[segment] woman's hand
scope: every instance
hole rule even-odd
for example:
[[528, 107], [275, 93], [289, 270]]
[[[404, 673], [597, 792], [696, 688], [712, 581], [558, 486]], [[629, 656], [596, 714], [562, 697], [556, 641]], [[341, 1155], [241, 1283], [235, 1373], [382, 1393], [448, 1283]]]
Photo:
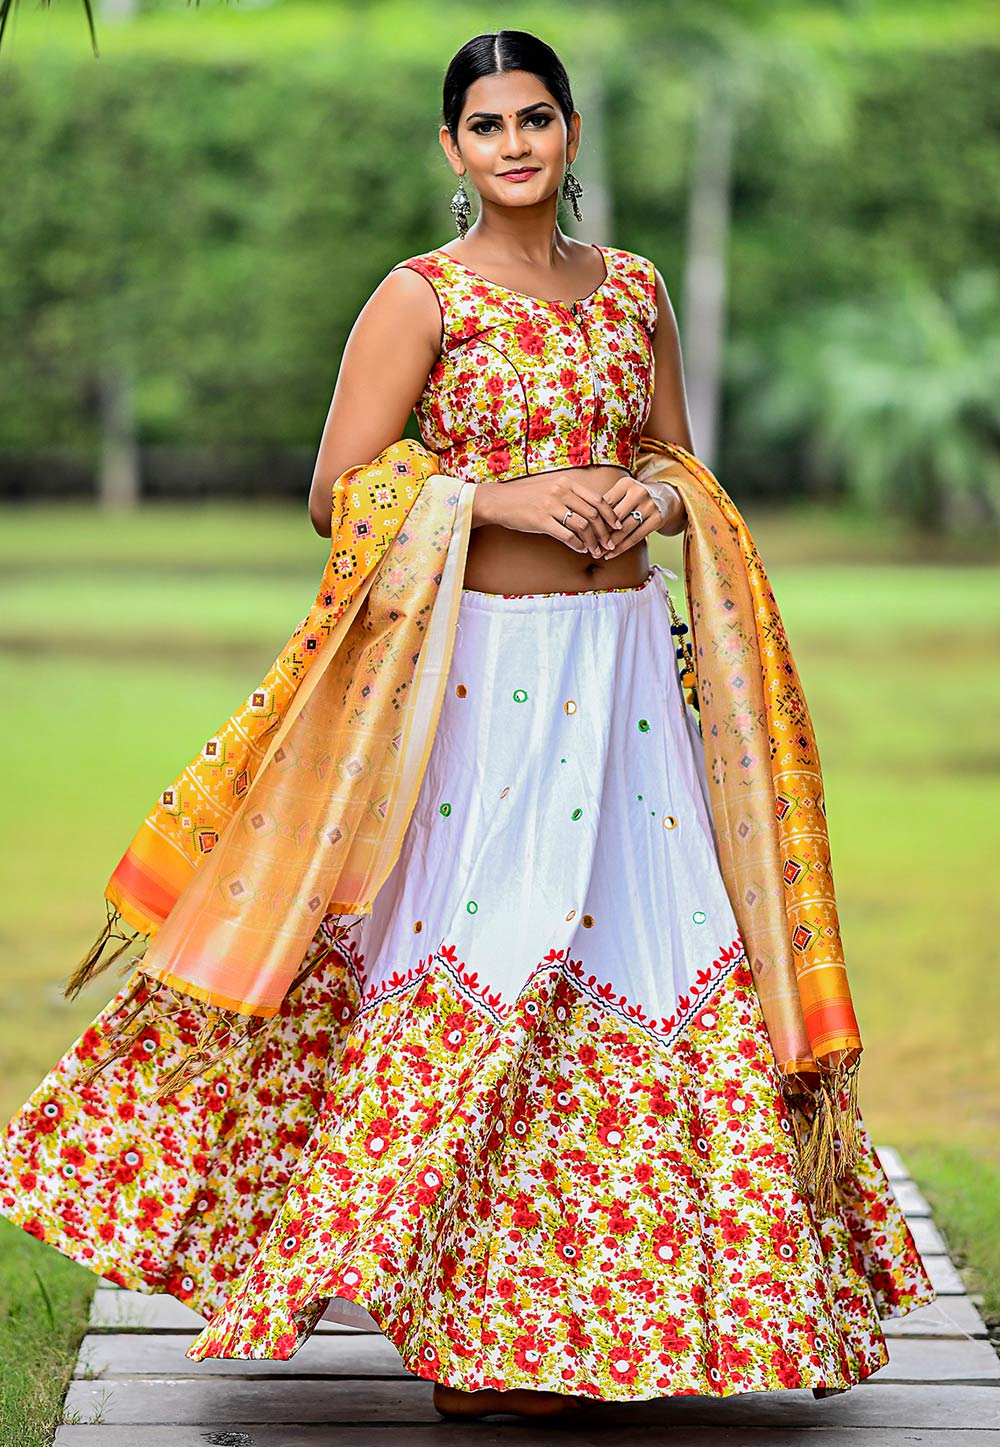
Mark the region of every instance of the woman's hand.
[[579, 553], [589, 552], [602, 559], [613, 546], [615, 537], [626, 529], [606, 492], [609, 472], [620, 477], [622, 469], [602, 465], [590, 467], [567, 469], [526, 476], [490, 486], [490, 520], [515, 531], [547, 534]]
[[[616, 557], [655, 531], [671, 534], [681, 531], [687, 513], [680, 495], [670, 484], [659, 484], [666, 490], [671, 506], [664, 515], [645, 486], [628, 474], [622, 474], [603, 495], [603, 500], [611, 504], [616, 516], [622, 520], [623, 526], [603, 556], [607, 558]], [[633, 509], [642, 514], [642, 522], [632, 516]]]

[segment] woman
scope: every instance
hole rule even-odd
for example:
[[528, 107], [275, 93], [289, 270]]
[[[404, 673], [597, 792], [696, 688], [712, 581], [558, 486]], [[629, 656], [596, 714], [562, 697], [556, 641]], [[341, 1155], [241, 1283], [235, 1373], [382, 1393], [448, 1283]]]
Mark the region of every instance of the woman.
[[[315, 530], [330, 536], [334, 490], [398, 438], [413, 408], [444, 475], [476, 483], [455, 640], [433, 744], [401, 849], [369, 913], [360, 912], [242, 1064], [156, 1106], [142, 1091], [142, 1049], [162, 1043], [151, 1025], [91, 1081], [78, 1068], [103, 1047], [105, 1014], [36, 1093], [9, 1131], [3, 1207], [13, 1219], [122, 1284], [172, 1292], [211, 1318], [188, 1355], [289, 1358], [325, 1315], [385, 1331], [412, 1372], [434, 1380], [434, 1404], [443, 1415], [560, 1414], [586, 1401], [811, 1387], [817, 1396], [850, 1388], [888, 1360], [879, 1320], [929, 1302], [934, 1293], [859, 1117], [860, 1153], [831, 1211], [816, 1211], [795, 1172], [794, 1124], [781, 1092], [754, 981], [718, 861], [698, 722], [677, 676], [674, 642], [686, 631], [645, 545], [650, 532], [680, 533], [686, 513], [677, 490], [633, 477], [642, 432], [692, 448], [674, 314], [662, 278], [648, 260], [619, 248], [579, 245], [557, 227], [557, 196], [580, 194], [570, 172], [581, 129], [564, 69], [546, 44], [519, 31], [472, 39], [447, 70], [441, 142], [453, 171], [480, 194], [480, 217], [468, 229], [463, 187], [453, 203], [461, 238], [399, 264], [372, 295], [350, 337], [323, 436], [309, 506]], [[81, 1191], [51, 1203], [56, 1170]]]

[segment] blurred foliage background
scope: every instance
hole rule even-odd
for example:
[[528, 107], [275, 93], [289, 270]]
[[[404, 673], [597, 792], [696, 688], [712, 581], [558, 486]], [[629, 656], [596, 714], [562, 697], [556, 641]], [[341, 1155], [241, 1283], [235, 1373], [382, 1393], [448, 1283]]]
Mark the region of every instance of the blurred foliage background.
[[[92, 54], [82, 7], [66, 0], [39, 14], [17, 6], [0, 50], [0, 96], [5, 124], [0, 272], [0, 497], [102, 496], [111, 507], [140, 497], [303, 495], [344, 342], [363, 301], [397, 260], [448, 239], [453, 178], [437, 143], [442, 69], [463, 39], [497, 22], [489, 6], [311, 3], [186, 8], [116, 0], [96, 12], [100, 60]], [[875, 516], [899, 516], [937, 542], [943, 533], [979, 548], [1000, 529], [1000, 296], [995, 241], [1000, 174], [997, 10], [980, 4], [668, 2], [621, 8], [600, 4], [503, 6], [503, 24], [539, 29], [566, 61], [585, 124], [579, 170], [589, 196], [580, 235], [650, 255], [663, 273], [679, 316], [698, 451], [739, 498], [853, 500]]]
[[[61, 985], [104, 921], [103, 884], [151, 803], [264, 673], [315, 594], [326, 546], [308, 524], [307, 490], [344, 340], [364, 300], [397, 260], [448, 240], [453, 179], [437, 143], [441, 78], [452, 53], [472, 35], [504, 26], [540, 33], [565, 59], [582, 119], [583, 224], [565, 230], [649, 255], [664, 275], [679, 318], [696, 446], [747, 518], [775, 587], [819, 736], [845, 949], [866, 1049], [860, 1099], [873, 1139], [901, 1148], [998, 1340], [1000, 1336], [1000, 1050], [995, 859], [1000, 691], [1000, 280], [996, 252], [1000, 171], [1000, 14], [994, 5], [891, 0], [699, 0], [434, 6], [299, 0], [221, 5], [95, 0], [96, 59], [82, 4], [61, 0], [47, 9], [13, 5], [0, 50], [0, 679], [10, 700], [0, 855], [0, 1115], [12, 1112], [107, 998], [102, 981], [70, 1005]], [[93, 1278], [10, 1227], [0, 1230], [0, 1441], [50, 1442]], [[681, 570], [680, 539], [653, 539], [652, 559]]]

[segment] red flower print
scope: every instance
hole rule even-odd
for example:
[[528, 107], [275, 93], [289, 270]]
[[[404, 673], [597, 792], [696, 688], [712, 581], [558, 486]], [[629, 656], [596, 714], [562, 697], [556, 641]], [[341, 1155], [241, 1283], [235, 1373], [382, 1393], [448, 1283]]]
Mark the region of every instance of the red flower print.
[[[411, 939], [410, 948], [383, 965], [357, 945], [332, 952], [322, 934], [314, 944], [325, 960], [305, 979], [252, 1056], [252, 1089], [233, 1088], [220, 1109], [208, 1084], [151, 1105], [142, 1080], [158, 1062], [113, 1061], [91, 1086], [79, 1086], [82, 1054], [71, 1052], [9, 1127], [0, 1163], [0, 1203], [32, 1233], [83, 1261], [108, 1281], [176, 1295], [209, 1317], [195, 1354], [282, 1360], [292, 1356], [316, 1324], [314, 1307], [328, 1294], [363, 1301], [368, 1284], [409, 1371], [460, 1385], [544, 1386], [611, 1399], [771, 1390], [817, 1379], [831, 1344], [842, 1338], [848, 1363], [877, 1364], [880, 1345], [871, 1310], [924, 1304], [928, 1292], [901, 1216], [866, 1144], [834, 1232], [825, 1229], [815, 1251], [801, 1210], [788, 1208], [794, 1142], [776, 1129], [780, 1103], [752, 981], [711, 977], [711, 1003], [693, 988], [681, 1019], [716, 1014], [695, 1027], [696, 1048], [661, 1025], [676, 995], [622, 1001], [594, 945], [580, 935], [580, 960], [566, 948], [544, 947], [530, 988], [508, 997], [465, 941], [447, 970], [419, 951], [428, 936]], [[581, 364], [587, 377], [621, 365], [622, 383], [605, 382], [599, 458], [628, 417], [639, 375], [624, 359], [632, 348], [631, 320]], [[487, 440], [500, 447], [500, 431], [481, 436], [484, 377], [509, 375], [473, 341], [461, 363], [478, 426], [469, 450], [481, 479]], [[545, 465], [565, 465], [564, 437], [581, 420], [578, 405], [553, 392], [544, 398], [554, 430], [531, 454]], [[536, 364], [548, 379], [565, 364], [563, 344], [546, 330], [546, 351]], [[106, 1015], [89, 1046], [101, 1060], [111, 1051]], [[498, 306], [483, 297], [479, 320], [500, 326]], [[187, 1025], [197, 1039], [206, 1013], [192, 1006]], [[54, 1131], [41, 1129], [49, 1100], [60, 1117]], [[596, 305], [588, 313], [587, 333], [601, 330]], [[70, 1166], [80, 1174], [71, 1190], [59, 1173]], [[706, 1258], [701, 1241], [707, 1230], [718, 1249]], [[167, 1063], [177, 1019], [160, 1047]], [[143, 1023], [162, 1028], [151, 1003]], [[500, 1348], [510, 1370], [496, 1378]], [[503, 406], [521, 405], [511, 388]]]
[[555, 1234], [554, 1239], [555, 1249], [558, 1256], [569, 1265], [575, 1265], [581, 1259], [582, 1251], [581, 1242], [576, 1232], [572, 1228], [562, 1227]]
[[434, 1199], [440, 1190], [443, 1182], [440, 1172], [433, 1168], [428, 1168], [417, 1175], [418, 1188], [413, 1198], [421, 1205], [429, 1205]]
[[653, 1234], [653, 1252], [656, 1259], [667, 1265], [675, 1264], [679, 1256], [679, 1252], [676, 1237], [672, 1227], [665, 1224], [656, 1228]]
[[621, 1204], [616, 1203], [608, 1210], [608, 1232], [613, 1235], [623, 1235], [635, 1229], [638, 1224], [637, 1218], [633, 1215], [629, 1215]]
[[520, 1230], [528, 1230], [539, 1225], [542, 1218], [538, 1211], [532, 1208], [526, 1198], [522, 1196], [517, 1202], [512, 1213], [512, 1225]]
[[62, 1104], [58, 1100], [51, 1099], [44, 1102], [40, 1108], [40, 1118], [37, 1124], [37, 1129], [44, 1134], [54, 1132], [63, 1118], [64, 1112]]
[[504, 444], [497, 444], [489, 453], [486, 460], [489, 471], [497, 477], [508, 472], [511, 466], [511, 458], [509, 450]]
[[799, 1386], [800, 1374], [784, 1349], [779, 1347], [774, 1352], [771, 1358], [771, 1367], [775, 1372], [783, 1389], [793, 1389]]
[[621, 1349], [613, 1349], [608, 1364], [610, 1375], [615, 1382], [623, 1384], [632, 1384], [636, 1379], [640, 1363], [639, 1359], [632, 1352]]
[[95, 1059], [97, 1055], [97, 1047], [101, 1038], [97, 1028], [92, 1025], [86, 1029], [77, 1046], [77, 1055], [80, 1060], [88, 1060]]
[[529, 440], [537, 442], [552, 435], [555, 427], [550, 407], [540, 405], [531, 415], [528, 430]]
[[165, 1208], [163, 1202], [152, 1196], [147, 1195], [140, 1198], [140, 1208], [136, 1218], [136, 1227], [141, 1231], [148, 1231], [153, 1229], [156, 1221], [163, 1213]]
[[141, 1033], [131, 1051], [129, 1056], [134, 1060], [139, 1061], [152, 1058], [157, 1052], [160, 1042], [160, 1036], [158, 1031], [149, 1027]]
[[459, 1052], [465, 1044], [468, 1034], [468, 1026], [466, 1018], [462, 1012], [452, 1012], [445, 1018], [442, 1043], [446, 1049], [452, 1052]]
[[741, 1219], [735, 1210], [723, 1209], [719, 1216], [720, 1228], [724, 1241], [730, 1245], [739, 1244], [745, 1241], [750, 1231], [749, 1225], [745, 1219]]
[[536, 1375], [543, 1364], [543, 1353], [537, 1338], [526, 1333], [514, 1339], [512, 1344], [514, 1361], [516, 1365]]
[[301, 1239], [305, 1230], [305, 1223], [299, 1219], [289, 1223], [284, 1227], [277, 1242], [277, 1252], [284, 1260], [289, 1260], [295, 1256], [300, 1249]]
[[789, 1226], [787, 1220], [783, 1219], [774, 1223], [770, 1229], [770, 1237], [774, 1251], [781, 1260], [787, 1263], [795, 1262], [798, 1254], [794, 1235]]
[[122, 1184], [128, 1184], [135, 1180], [143, 1164], [143, 1154], [131, 1146], [121, 1152], [115, 1167], [115, 1178]]
[[653, 1084], [649, 1092], [649, 1109], [654, 1115], [665, 1116], [674, 1116], [677, 1111], [677, 1102], [663, 1081], [657, 1080]]
[[513, 330], [517, 343], [524, 354], [532, 358], [541, 356], [545, 348], [545, 334], [542, 329], [529, 322], [521, 322], [516, 324]]
[[392, 1134], [391, 1124], [388, 1118], [383, 1117], [373, 1121], [364, 1138], [364, 1147], [369, 1157], [379, 1157], [387, 1150]]
[[614, 1149], [624, 1147], [626, 1139], [626, 1128], [624, 1122], [617, 1112], [612, 1110], [602, 1110], [598, 1114], [597, 1136], [602, 1145]]

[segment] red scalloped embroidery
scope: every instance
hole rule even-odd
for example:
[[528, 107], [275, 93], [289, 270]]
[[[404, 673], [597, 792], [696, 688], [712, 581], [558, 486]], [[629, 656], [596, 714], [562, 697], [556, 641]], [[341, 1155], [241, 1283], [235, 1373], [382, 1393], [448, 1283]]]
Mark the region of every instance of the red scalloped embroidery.
[[[653, 1017], [641, 1002], [631, 1000], [608, 980], [601, 981], [597, 974], [586, 975], [583, 960], [569, 958], [569, 948], [551, 949], [526, 976], [518, 998], [530, 987], [540, 974], [555, 968], [586, 997], [630, 1021], [666, 1044], [676, 1037], [730, 973], [747, 959], [742, 939], [738, 935], [729, 946], [723, 946], [710, 966], [700, 968], [686, 992], [678, 996], [673, 1015]], [[365, 1012], [384, 1000], [411, 988], [424, 978], [435, 958], [447, 969], [458, 990], [498, 1022], [507, 1018], [517, 1002], [504, 1001], [502, 994], [480, 979], [478, 971], [459, 961], [456, 945], [444, 945], [401, 973], [398, 969], [371, 988], [356, 941], [345, 937], [334, 944], [351, 971], [359, 991], [358, 1013]]]

